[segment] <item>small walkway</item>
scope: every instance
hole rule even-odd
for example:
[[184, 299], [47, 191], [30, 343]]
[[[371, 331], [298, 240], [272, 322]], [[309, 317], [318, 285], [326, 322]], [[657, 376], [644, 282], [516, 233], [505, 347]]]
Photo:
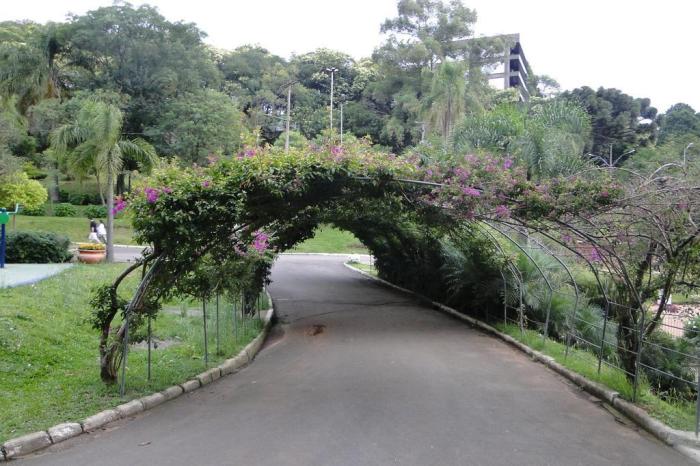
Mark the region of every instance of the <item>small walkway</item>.
[[73, 264], [62, 263], [60, 264], [6, 264], [4, 269], [0, 269], [0, 288], [9, 288], [24, 285], [32, 284], [62, 272], [71, 267]]

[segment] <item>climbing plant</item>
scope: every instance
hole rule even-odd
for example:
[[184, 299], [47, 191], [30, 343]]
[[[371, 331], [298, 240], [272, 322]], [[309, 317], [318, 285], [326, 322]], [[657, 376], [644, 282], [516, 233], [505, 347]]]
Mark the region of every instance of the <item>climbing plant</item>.
[[[447, 234], [464, 227], [465, 223], [489, 220], [504, 220], [516, 216], [525, 222], [593, 210], [611, 202], [617, 191], [609, 185], [602, 188], [600, 179], [586, 177], [537, 185], [527, 179], [525, 171], [508, 159], [471, 155], [430, 163], [417, 157], [398, 157], [378, 151], [362, 140], [340, 147], [311, 145], [286, 152], [278, 148], [248, 149], [204, 167], [179, 168], [173, 165], [159, 169], [126, 199], [120, 199], [116, 208], [130, 211], [137, 241], [152, 246], [142, 259], [143, 279], [123, 313], [137, 322], [140, 314], [153, 313], [160, 301], [172, 295], [184, 294], [204, 296], [221, 283], [212, 281], [212, 269], [226, 271], [218, 275], [253, 297], [267, 279], [275, 255], [310, 237], [320, 222], [331, 222], [354, 233], [370, 248], [383, 275], [414, 288], [421, 288], [421, 276], [440, 269], [443, 259], [436, 245]], [[120, 277], [103, 300], [94, 326], [102, 329], [101, 357], [103, 381], [115, 382], [120, 361], [120, 344], [126, 331], [124, 320], [114, 332], [109, 329], [122, 304], [115, 297]]]

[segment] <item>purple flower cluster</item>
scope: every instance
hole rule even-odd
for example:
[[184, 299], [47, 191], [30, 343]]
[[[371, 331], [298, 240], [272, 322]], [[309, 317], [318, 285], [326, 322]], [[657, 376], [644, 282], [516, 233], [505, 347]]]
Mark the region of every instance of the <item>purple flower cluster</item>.
[[261, 231], [256, 231], [252, 244], [253, 248], [259, 253], [264, 253], [268, 248], [269, 235]]
[[120, 212], [124, 210], [127, 206], [127, 204], [125, 200], [120, 196], [119, 196], [117, 197], [116, 197], [114, 202], [114, 206], [112, 210], [112, 214], [115, 215]]
[[477, 197], [481, 196], [481, 192], [477, 189], [473, 187], [469, 186], [471, 187], [467, 187], [463, 188], [463, 193], [468, 196]]
[[207, 188], [210, 187], [211, 183], [209, 180], [204, 180], [201, 184], [203, 188]]
[[498, 205], [495, 210], [496, 217], [497, 216], [501, 218], [509, 218], [511, 214], [510, 209], [505, 205]]
[[144, 192], [146, 199], [149, 204], [154, 204], [159, 198], [161, 194], [170, 194], [173, 192], [172, 188], [165, 186], [166, 187], [158, 188], [148, 187], [144, 188]]
[[151, 204], [155, 203], [158, 199], [160, 195], [160, 191], [156, 188], [147, 187], [145, 188], [144, 189], [144, 193], [146, 197], [147, 202]]

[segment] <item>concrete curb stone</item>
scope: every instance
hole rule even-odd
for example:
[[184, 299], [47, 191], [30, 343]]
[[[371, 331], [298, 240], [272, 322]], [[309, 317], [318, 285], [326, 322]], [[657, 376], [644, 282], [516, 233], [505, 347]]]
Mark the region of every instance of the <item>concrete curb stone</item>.
[[136, 399], [120, 405], [114, 408], [118, 413], [121, 418], [125, 418], [139, 413], [145, 410], [143, 403], [138, 399]]
[[54, 444], [59, 443], [68, 439], [74, 437], [83, 433], [82, 426], [78, 423], [71, 422], [69, 423], [65, 423], [59, 424], [49, 428], [48, 433], [52, 443]]
[[159, 392], [149, 395], [145, 396], [138, 399], [144, 406], [144, 410], [148, 410], [153, 408], [163, 403], [167, 400], [164, 394]]
[[[119, 419], [127, 417], [152, 408], [181, 395], [197, 389], [223, 376], [237, 371], [251, 361], [260, 349], [269, 332], [274, 312], [274, 305], [262, 317], [264, 324], [260, 334], [234, 357], [227, 360], [219, 366], [208, 370], [194, 378], [144, 397], [135, 399], [111, 409], [105, 410], [88, 417], [79, 423], [64, 423], [53, 426], [46, 431], [41, 431], [28, 434], [8, 440], [0, 446], [0, 462], [6, 462], [19, 456], [33, 452], [82, 434], [91, 432]], [[272, 305], [272, 299], [268, 293], [268, 300]]]
[[45, 431], [40, 431], [27, 434], [7, 441], [1, 446], [4, 453], [4, 458], [7, 460], [44, 448], [52, 444], [48, 433]]
[[191, 379], [179, 385], [183, 390], [184, 393], [187, 393], [197, 389], [201, 387], [200, 381], [197, 379]]
[[184, 389], [179, 385], [173, 385], [161, 391], [160, 393], [162, 393], [167, 401], [178, 397], [184, 393]]
[[84, 432], [89, 432], [97, 429], [102, 427], [108, 423], [112, 422], [120, 418], [119, 414], [116, 410], [112, 409], [108, 409], [100, 412], [96, 414], [85, 419], [81, 422]]
[[[464, 315], [453, 309], [440, 303], [435, 302], [426, 297], [355, 268], [346, 263], [346, 267], [371, 279], [382, 283], [387, 286], [411, 295], [430, 303], [437, 309], [447, 313], [478, 327], [519, 349], [588, 392], [608, 403], [666, 444], [675, 448], [686, 456], [700, 463], [700, 453], [696, 448], [700, 447], [700, 441], [682, 432], [678, 433], [665, 424], [653, 418], [641, 408], [621, 398], [618, 392], [613, 391], [580, 375], [557, 363], [554, 359], [527, 346], [510, 336], [499, 331], [493, 327], [472, 317]], [[679, 442], [685, 444], [678, 446]]]

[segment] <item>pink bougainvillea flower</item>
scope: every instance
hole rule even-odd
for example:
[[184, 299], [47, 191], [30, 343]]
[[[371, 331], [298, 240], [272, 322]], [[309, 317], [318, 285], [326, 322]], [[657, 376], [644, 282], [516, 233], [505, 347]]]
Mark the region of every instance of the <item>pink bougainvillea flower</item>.
[[127, 206], [127, 204], [125, 200], [120, 196], [119, 196], [117, 197], [116, 197], [114, 202], [114, 206], [112, 210], [112, 214], [115, 215], [120, 212], [124, 210]]
[[335, 156], [341, 155], [343, 152], [343, 151], [342, 147], [337, 146], [333, 146], [331, 149], [331, 154]]
[[158, 199], [160, 195], [160, 191], [157, 189], [149, 187], [146, 187], [144, 190], [145, 195], [148, 203], [152, 204], [156, 202]]
[[503, 164], [503, 168], [506, 170], [510, 169], [511, 168], [513, 164], [513, 160], [509, 158], [506, 158]]
[[463, 193], [468, 196], [477, 197], [481, 196], [481, 192], [477, 189], [472, 187], [466, 187], [464, 188], [463, 189]]
[[205, 180], [201, 183], [202, 187], [206, 188], [210, 187], [211, 183], [209, 180]]
[[496, 216], [503, 218], [509, 218], [511, 214], [510, 210], [507, 206], [503, 205], [498, 205], [495, 210]]
[[252, 244], [253, 248], [259, 253], [264, 253], [268, 248], [269, 235], [261, 231], [255, 231], [254, 238]]

